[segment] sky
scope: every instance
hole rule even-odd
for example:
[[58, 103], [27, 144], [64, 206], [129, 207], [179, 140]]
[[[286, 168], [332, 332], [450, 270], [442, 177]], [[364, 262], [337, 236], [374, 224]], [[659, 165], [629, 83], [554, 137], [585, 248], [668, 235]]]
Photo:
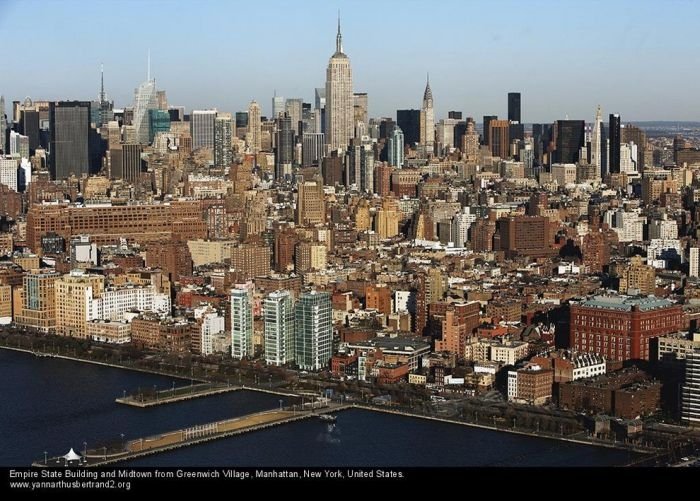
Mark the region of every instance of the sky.
[[344, 49], [351, 61], [354, 91], [369, 93], [369, 116], [395, 116], [395, 109], [420, 108], [428, 71], [438, 119], [446, 117], [449, 110], [458, 110], [480, 122], [484, 114], [507, 115], [507, 92], [521, 91], [523, 122], [550, 122], [563, 118], [592, 120], [598, 103], [606, 113], [621, 113], [622, 122], [648, 120], [700, 120], [700, 40], [697, 36], [700, 2], [693, 0], [585, 0], [483, 0], [257, 0], [0, 0], [0, 31], [3, 61], [0, 71], [0, 92], [9, 102], [30, 96], [34, 99], [96, 99], [99, 91], [100, 63], [104, 64], [106, 92], [117, 108], [132, 105], [134, 89], [146, 79], [148, 50], [157, 88], [166, 90], [170, 105], [184, 105], [188, 110], [210, 108], [231, 112], [245, 110], [252, 99], [258, 100], [269, 117], [273, 92], [286, 97], [301, 97], [313, 104], [314, 88], [324, 86], [327, 61], [334, 51], [338, 8], [341, 14]]

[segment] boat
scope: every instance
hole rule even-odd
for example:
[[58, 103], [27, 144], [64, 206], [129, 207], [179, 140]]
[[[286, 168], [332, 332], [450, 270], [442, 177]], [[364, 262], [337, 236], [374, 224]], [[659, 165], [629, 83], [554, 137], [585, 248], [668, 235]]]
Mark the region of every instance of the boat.
[[333, 415], [329, 414], [321, 414], [319, 417], [320, 420], [324, 422], [328, 422], [333, 423], [336, 421], [337, 417]]

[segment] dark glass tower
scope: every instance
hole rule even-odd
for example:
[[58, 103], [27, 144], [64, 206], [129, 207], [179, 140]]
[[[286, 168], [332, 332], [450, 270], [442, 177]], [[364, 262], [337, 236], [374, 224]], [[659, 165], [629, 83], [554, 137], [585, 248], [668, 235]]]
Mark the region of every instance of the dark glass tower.
[[483, 125], [482, 144], [485, 145], [489, 145], [489, 125], [492, 120], [496, 120], [499, 118], [498, 117], [494, 115], [492, 116], [483, 116]]
[[28, 137], [30, 154], [32, 156], [39, 145], [39, 112], [34, 110], [24, 110], [20, 112], [20, 130], [22, 134]]
[[397, 110], [397, 124], [404, 134], [404, 144], [412, 146], [420, 141], [420, 110], [409, 109], [411, 110]]
[[508, 95], [508, 120], [512, 122], [517, 122], [521, 123], [521, 94], [518, 92], [509, 92]]
[[49, 163], [50, 171], [53, 179], [65, 179], [73, 175], [79, 176], [89, 173], [90, 160], [89, 155], [90, 103], [78, 101], [61, 101], [49, 103], [50, 148]]
[[609, 132], [608, 130], [609, 139], [608, 172], [612, 174], [620, 172], [620, 155], [621, 133], [621, 129], [620, 114], [609, 114]]
[[284, 177], [285, 166], [291, 172], [291, 167], [294, 160], [295, 136], [295, 130], [293, 129], [291, 117], [285, 112], [278, 117], [278, 128], [276, 144], [276, 173], [275, 178], [280, 179]]
[[557, 120], [557, 134], [555, 158], [555, 163], [576, 163], [579, 159], [580, 148], [584, 145], [585, 135], [585, 121], [581, 120]]

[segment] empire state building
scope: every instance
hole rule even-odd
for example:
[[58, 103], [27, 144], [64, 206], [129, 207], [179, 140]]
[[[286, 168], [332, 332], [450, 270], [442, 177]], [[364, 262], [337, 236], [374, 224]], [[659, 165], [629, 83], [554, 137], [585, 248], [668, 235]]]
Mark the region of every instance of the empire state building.
[[336, 42], [336, 51], [331, 57], [328, 65], [326, 77], [326, 108], [325, 119], [326, 143], [328, 151], [347, 150], [350, 141], [354, 135], [354, 123], [352, 73], [349, 58], [343, 53], [342, 38], [339, 18]]

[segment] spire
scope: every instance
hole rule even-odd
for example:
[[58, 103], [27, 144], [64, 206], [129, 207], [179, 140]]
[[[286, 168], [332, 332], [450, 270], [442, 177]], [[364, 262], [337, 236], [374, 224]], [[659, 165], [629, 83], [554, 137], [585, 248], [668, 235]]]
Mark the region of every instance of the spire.
[[151, 70], [151, 64], [150, 49], [148, 50], [147, 63], [147, 81], [149, 81], [151, 80], [150, 76]]
[[338, 9], [338, 24], [336, 40], [336, 52], [339, 53], [343, 53], [342, 40], [341, 28], [340, 21], [340, 12]]
[[433, 99], [432, 92], [430, 87], [429, 78], [429, 73], [427, 73], [427, 77], [426, 88], [425, 88], [423, 100], [426, 101], [430, 100], [431, 102]]

